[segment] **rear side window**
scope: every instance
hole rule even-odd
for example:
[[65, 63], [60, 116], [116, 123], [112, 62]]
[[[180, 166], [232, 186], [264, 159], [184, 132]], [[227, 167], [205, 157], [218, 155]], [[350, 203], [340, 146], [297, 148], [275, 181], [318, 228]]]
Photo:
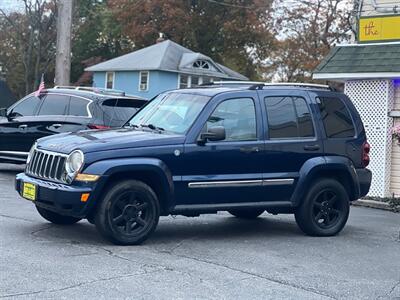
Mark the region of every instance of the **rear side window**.
[[127, 121], [144, 105], [144, 101], [131, 99], [109, 99], [104, 101], [103, 101], [101, 106], [104, 114], [104, 118], [105, 124], [110, 124], [110, 122], [114, 122], [121, 123], [120, 126]]
[[66, 115], [68, 109], [70, 98], [69, 96], [47, 94], [44, 99], [40, 109], [38, 115], [47, 115], [51, 116], [60, 115]]
[[75, 97], [71, 97], [70, 105], [69, 107], [69, 111], [68, 115], [73, 116], [77, 116], [86, 117], [88, 116], [88, 112], [87, 107], [89, 103], [89, 101], [84, 99]]
[[315, 136], [313, 124], [309, 108], [305, 99], [300, 97], [284, 96], [274, 96], [264, 98], [268, 120], [268, 130], [270, 139], [304, 138]]
[[11, 116], [16, 117], [29, 116], [33, 116], [35, 111], [36, 111], [37, 107], [41, 100], [37, 97], [32, 96], [24, 100], [18, 104], [13, 108], [11, 112]]
[[341, 99], [334, 97], [317, 97], [317, 100], [321, 115], [325, 130], [326, 136], [329, 138], [343, 138], [354, 137], [355, 133], [354, 125], [350, 114], [347, 108]]

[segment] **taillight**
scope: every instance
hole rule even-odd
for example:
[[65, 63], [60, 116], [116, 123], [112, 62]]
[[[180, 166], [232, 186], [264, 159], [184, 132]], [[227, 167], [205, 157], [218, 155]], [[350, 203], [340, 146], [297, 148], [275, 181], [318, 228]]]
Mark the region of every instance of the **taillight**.
[[87, 128], [94, 129], [108, 129], [112, 127], [102, 125], [90, 124], [86, 125], [89, 127]]
[[370, 161], [370, 155], [369, 157], [370, 149], [371, 149], [370, 145], [367, 141], [363, 143], [362, 148], [362, 163], [364, 167], [367, 167], [369, 165]]

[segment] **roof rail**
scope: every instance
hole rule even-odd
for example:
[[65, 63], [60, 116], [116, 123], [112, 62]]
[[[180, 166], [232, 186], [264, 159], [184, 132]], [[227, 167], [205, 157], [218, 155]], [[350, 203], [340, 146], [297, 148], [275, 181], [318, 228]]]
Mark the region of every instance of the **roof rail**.
[[125, 92], [120, 90], [108, 89], [92, 87], [80, 86], [55, 86], [54, 89], [65, 89], [82, 91], [86, 91], [100, 94], [109, 95], [121, 96], [125, 96]]
[[327, 85], [308, 83], [285, 82], [277, 83], [270, 83], [255, 81], [218, 81], [208, 84], [204, 84], [207, 85], [222, 85], [220, 86], [229, 85], [250, 85], [250, 89], [263, 89], [263, 87], [274, 86], [287, 86], [311, 88], [317, 88], [321, 89], [334, 90], [333, 88]]

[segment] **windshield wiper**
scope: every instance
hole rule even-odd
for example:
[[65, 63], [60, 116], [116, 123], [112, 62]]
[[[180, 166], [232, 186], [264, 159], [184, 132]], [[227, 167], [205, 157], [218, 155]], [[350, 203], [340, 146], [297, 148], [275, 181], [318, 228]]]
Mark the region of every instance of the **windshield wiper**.
[[152, 124], [140, 124], [140, 127], [144, 127], [148, 128], [152, 130], [163, 131], [165, 131], [165, 129], [161, 127], [156, 126]]
[[128, 127], [129, 128], [137, 128], [141, 127], [135, 124], [127, 124], [123, 127], [126, 128]]

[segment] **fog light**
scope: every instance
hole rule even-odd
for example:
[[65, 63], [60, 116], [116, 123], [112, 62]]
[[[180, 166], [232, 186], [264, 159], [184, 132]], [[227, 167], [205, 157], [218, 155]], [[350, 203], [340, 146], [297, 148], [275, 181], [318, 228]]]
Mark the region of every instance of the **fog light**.
[[87, 202], [87, 201], [89, 197], [90, 193], [83, 193], [81, 196], [81, 202]]

